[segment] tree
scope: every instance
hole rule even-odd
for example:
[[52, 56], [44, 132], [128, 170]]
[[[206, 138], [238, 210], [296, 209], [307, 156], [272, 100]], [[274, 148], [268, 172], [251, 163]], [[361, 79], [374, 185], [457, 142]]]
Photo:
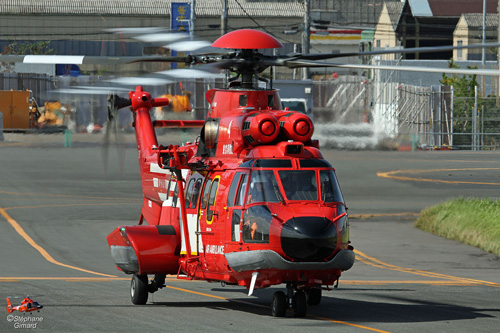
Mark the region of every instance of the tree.
[[[50, 41], [31, 42], [19, 43], [15, 41], [10, 43], [4, 47], [4, 51], [0, 54], [5, 55], [47, 55], [55, 53], [54, 49], [49, 47]], [[13, 72], [14, 68], [13, 64], [1, 62], [0, 65], [0, 72]]]
[[[479, 87], [476, 75], [450, 76], [443, 74], [441, 84], [454, 87], [453, 116], [453, 130], [455, 134], [463, 133], [468, 135], [459, 135], [454, 137], [454, 145], [462, 145], [469, 146], [472, 144], [473, 118], [475, 103], [475, 87]], [[500, 120], [499, 122], [500, 107], [498, 106], [497, 99], [492, 96], [486, 98], [482, 96], [478, 96], [476, 127], [476, 132], [481, 133], [500, 133]], [[483, 140], [481, 145], [498, 145], [498, 136], [492, 136], [482, 135]], [[449, 68], [460, 68], [453, 60], [449, 60]], [[472, 67], [467, 68], [474, 69], [478, 67]], [[478, 93], [481, 89], [477, 89]]]

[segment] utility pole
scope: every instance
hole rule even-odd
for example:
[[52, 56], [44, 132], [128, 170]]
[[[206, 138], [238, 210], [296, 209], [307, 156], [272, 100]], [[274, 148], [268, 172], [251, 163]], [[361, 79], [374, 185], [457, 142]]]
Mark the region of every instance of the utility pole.
[[196, 20], [195, 12], [196, 0], [191, 0], [191, 4], [190, 19], [190, 35], [193, 36], [194, 36], [195, 24], [195, 18]]
[[[498, 15], [499, 19], [498, 25], [497, 40], [498, 42], [500, 39], [500, 15]], [[500, 61], [500, 48], [498, 48], [497, 61]], [[500, 14], [500, 0], [499, 1], [497, 8], [497, 12], [499, 12]], [[500, 91], [500, 86], [499, 88], [499, 93]]]
[[221, 19], [221, 35], [223, 35], [227, 33], [228, 31], [228, 26], [227, 28], [228, 22], [228, 0], [223, 0], [223, 9]]
[[485, 67], [486, 55], [486, 51], [484, 45], [486, 41], [486, 15], [487, 11], [486, 6], [486, 0], [483, 0], [483, 18], [482, 37], [482, 45], [483, 43], [482, 52], [482, 62], [483, 70]]
[[[310, 44], [310, 11], [311, 7], [310, 0], [304, 0], [305, 13], [304, 18], [304, 28], [302, 42], [302, 53], [305, 54], [309, 54]], [[302, 74], [302, 79], [306, 81], [309, 77], [309, 68], [304, 66]]]
[[[499, 22], [498, 22], [497, 41], [499, 41], [500, 39], [500, 15], [498, 15], [499, 19], [498, 17]], [[500, 96], [500, 82], [497, 76], [497, 90], [498, 88], [497, 96]], [[499, 65], [500, 63], [500, 48], [498, 48], [497, 53], [497, 65]], [[500, 8], [500, 0], [499, 0], [497, 8], [497, 12], [499, 12]]]

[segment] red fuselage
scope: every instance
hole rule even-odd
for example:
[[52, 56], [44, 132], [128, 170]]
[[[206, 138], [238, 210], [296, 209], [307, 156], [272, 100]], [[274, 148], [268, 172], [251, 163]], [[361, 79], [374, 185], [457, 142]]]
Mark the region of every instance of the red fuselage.
[[150, 106], [160, 103], [141, 90], [131, 93], [144, 198], [140, 223], [145, 225], [118, 228], [107, 237], [118, 268], [128, 273], [147, 274], [173, 274], [192, 279], [213, 280], [250, 287], [252, 275], [257, 274], [252, 287], [259, 288], [291, 281], [306, 286], [332, 285], [354, 262], [354, 255], [349, 243], [348, 223], [345, 204], [332, 166], [324, 160], [316, 141], [312, 140], [313, 124], [306, 115], [286, 109], [280, 111], [280, 99], [276, 90], [211, 90], [206, 95], [211, 105], [199, 141], [181, 146], [162, 147], [158, 145], [149, 112]]

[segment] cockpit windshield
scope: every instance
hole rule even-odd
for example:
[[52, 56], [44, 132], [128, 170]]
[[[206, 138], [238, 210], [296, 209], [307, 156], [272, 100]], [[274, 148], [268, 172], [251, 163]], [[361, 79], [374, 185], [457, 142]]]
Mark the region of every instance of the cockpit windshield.
[[[245, 167], [250, 168], [250, 172], [241, 171], [242, 178], [237, 197], [234, 205], [239, 206], [244, 204], [249, 205], [256, 203], [284, 203], [284, 200], [291, 201], [321, 201], [325, 203], [344, 203], [344, 201], [336, 176], [330, 164], [323, 160], [309, 159], [311, 160], [300, 160], [299, 169], [293, 168], [290, 160], [250, 160]], [[230, 196], [232, 199], [240, 181], [239, 175], [233, 181], [232, 187], [234, 190]], [[233, 206], [232, 201], [228, 199], [228, 205]], [[248, 193], [246, 193], [246, 187], [248, 183]], [[284, 165], [283, 161], [289, 162]]]
[[313, 170], [282, 170], [278, 172], [285, 192], [285, 194], [288, 200], [298, 200], [313, 201], [318, 199], [317, 191], [316, 172]]
[[251, 175], [250, 182], [250, 188], [248, 193], [247, 204], [251, 203], [260, 202], [269, 202], [274, 203], [282, 201], [282, 198], [277, 181], [274, 174], [272, 170], [254, 170]]

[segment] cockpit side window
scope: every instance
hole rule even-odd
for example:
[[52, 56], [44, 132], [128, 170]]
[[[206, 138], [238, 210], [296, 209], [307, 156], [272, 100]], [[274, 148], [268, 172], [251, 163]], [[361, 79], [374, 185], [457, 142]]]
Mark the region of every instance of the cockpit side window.
[[264, 205], [255, 205], [248, 208], [245, 212], [243, 218], [243, 224], [242, 229], [243, 241], [247, 243], [269, 243], [269, 238], [270, 228], [273, 217], [268, 207]]
[[247, 174], [242, 174], [240, 184], [237, 192], [237, 196], [235, 202], [235, 206], [241, 206], [243, 205], [246, 191], [247, 183]]
[[239, 182], [241, 174], [241, 172], [236, 172], [236, 173], [233, 178], [229, 191], [227, 201], [227, 205], [228, 207], [232, 207], [234, 205], [236, 192]]
[[322, 196], [322, 200], [327, 203], [332, 202], [338, 202], [345, 203], [335, 174], [332, 170], [321, 170], [320, 173], [321, 190]]

